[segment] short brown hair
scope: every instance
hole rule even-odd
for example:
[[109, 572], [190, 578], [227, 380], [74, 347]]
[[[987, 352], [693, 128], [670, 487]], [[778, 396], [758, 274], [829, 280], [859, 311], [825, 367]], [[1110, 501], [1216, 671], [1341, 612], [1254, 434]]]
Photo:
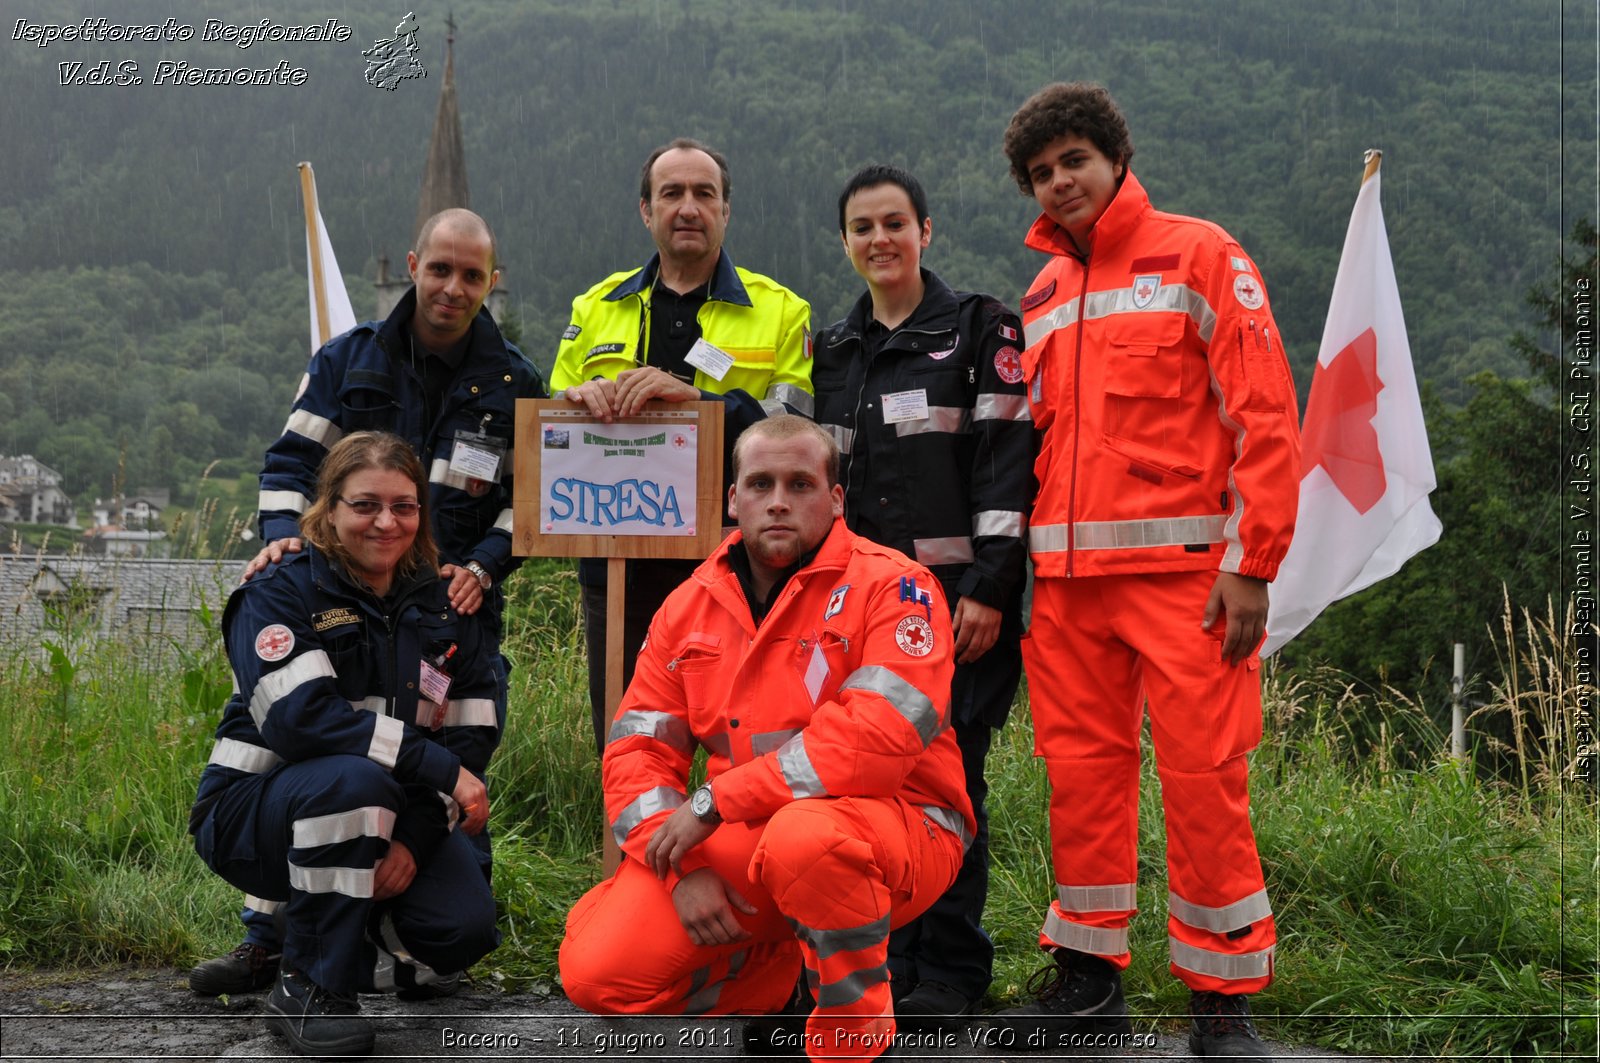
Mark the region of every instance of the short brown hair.
[[415, 539], [397, 567], [397, 575], [408, 577], [419, 571], [432, 572], [438, 568], [438, 553], [429, 522], [427, 474], [411, 445], [397, 435], [385, 432], [363, 431], [346, 435], [330, 449], [319, 468], [316, 497], [300, 519], [300, 532], [312, 545], [350, 571], [350, 555], [339, 541], [332, 523], [332, 510], [338, 502], [347, 479], [356, 473], [368, 469], [395, 470], [406, 476], [416, 488], [421, 509]]
[[1034, 193], [1028, 171], [1028, 162], [1060, 137], [1071, 134], [1087, 139], [1113, 164], [1127, 165], [1135, 152], [1126, 122], [1120, 108], [1104, 86], [1086, 82], [1053, 83], [1036, 92], [1015, 112], [1004, 134], [1003, 149], [1009, 161], [1012, 175], [1023, 195], [1031, 197]]
[[734, 482], [738, 481], [744, 451], [748, 440], [758, 437], [774, 440], [782, 440], [804, 435], [812, 435], [824, 445], [827, 484], [830, 488], [839, 482], [840, 455], [838, 445], [830, 433], [808, 418], [788, 413], [772, 416], [756, 422], [742, 432], [735, 442], [732, 461]]
[[652, 173], [655, 162], [668, 151], [681, 149], [699, 151], [708, 155], [717, 165], [720, 173], [722, 189], [722, 197], [725, 202], [731, 198], [731, 176], [726, 158], [719, 152], [704, 143], [692, 138], [679, 137], [655, 149], [646, 160], [640, 174], [640, 200], [647, 202], [652, 198]]

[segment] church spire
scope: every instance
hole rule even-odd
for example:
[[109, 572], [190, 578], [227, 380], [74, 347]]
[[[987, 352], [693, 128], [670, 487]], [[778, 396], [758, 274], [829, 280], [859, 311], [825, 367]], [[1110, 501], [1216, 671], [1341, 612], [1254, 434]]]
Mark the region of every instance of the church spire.
[[413, 231], [413, 245], [423, 223], [435, 213], [448, 208], [470, 206], [462, 137], [454, 78], [453, 45], [456, 25], [451, 11], [447, 21], [446, 60], [443, 86], [441, 92], [422, 182], [417, 215]]

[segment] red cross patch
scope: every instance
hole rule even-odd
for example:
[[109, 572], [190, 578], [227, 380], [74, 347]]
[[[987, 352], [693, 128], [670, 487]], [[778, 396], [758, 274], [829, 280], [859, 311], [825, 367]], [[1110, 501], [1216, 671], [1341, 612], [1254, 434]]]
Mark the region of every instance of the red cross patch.
[[1015, 347], [1007, 345], [997, 349], [994, 359], [995, 369], [1000, 378], [1007, 383], [1014, 384], [1022, 382], [1024, 375], [1019, 351]]
[[895, 634], [897, 644], [908, 656], [923, 657], [930, 653], [934, 646], [934, 635], [930, 624], [924, 616], [912, 615], [904, 618], [897, 626]]
[[292, 651], [295, 641], [293, 633], [283, 624], [273, 624], [262, 630], [255, 639], [255, 649], [258, 657], [264, 661], [273, 662], [283, 659]]
[[1235, 277], [1234, 284], [1234, 293], [1238, 302], [1247, 309], [1252, 310], [1259, 309], [1264, 303], [1264, 293], [1255, 278], [1247, 274], [1240, 274]]

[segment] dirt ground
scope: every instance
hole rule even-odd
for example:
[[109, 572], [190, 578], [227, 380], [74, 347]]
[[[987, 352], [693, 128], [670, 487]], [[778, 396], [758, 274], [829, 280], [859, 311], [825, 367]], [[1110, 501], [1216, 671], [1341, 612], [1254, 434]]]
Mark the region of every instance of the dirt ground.
[[[259, 1015], [264, 993], [210, 1000], [189, 992], [185, 972], [169, 969], [121, 969], [105, 971], [45, 971], [0, 973], [0, 1058], [17, 1060], [232, 1059], [295, 1059], [286, 1044], [267, 1032]], [[377, 1025], [376, 1058], [404, 1061], [471, 1059], [571, 1060], [597, 1057], [678, 1061], [741, 1055], [740, 1022], [727, 1020], [640, 1019], [606, 1020], [580, 1012], [560, 996], [541, 997], [470, 986], [454, 997], [422, 1004], [404, 1004], [387, 997], [363, 997], [363, 1010]], [[900, 1053], [905, 1058], [1041, 1060], [1071, 1058], [1057, 1053], [1024, 1053], [995, 1042], [1000, 1031], [976, 1025], [960, 1033], [901, 1042]], [[1143, 1044], [1103, 1058], [1132, 1059], [1189, 1058], [1182, 1032], [1142, 1032]], [[1339, 1059], [1351, 1063], [1377, 1063], [1315, 1049], [1298, 1049], [1270, 1044], [1280, 1059]]]

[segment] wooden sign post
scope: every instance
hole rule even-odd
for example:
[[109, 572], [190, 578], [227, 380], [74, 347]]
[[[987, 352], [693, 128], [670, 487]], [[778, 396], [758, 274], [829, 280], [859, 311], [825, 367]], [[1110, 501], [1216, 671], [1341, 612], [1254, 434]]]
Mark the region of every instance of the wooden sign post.
[[[623, 695], [625, 568], [627, 558], [704, 559], [722, 538], [723, 406], [717, 402], [649, 403], [639, 416], [601, 423], [584, 408], [561, 400], [518, 400], [516, 406], [513, 517], [513, 550], [519, 556], [607, 557], [605, 728], [608, 733]], [[620, 852], [608, 828], [602, 832], [606, 874], [610, 874], [620, 862]]]

